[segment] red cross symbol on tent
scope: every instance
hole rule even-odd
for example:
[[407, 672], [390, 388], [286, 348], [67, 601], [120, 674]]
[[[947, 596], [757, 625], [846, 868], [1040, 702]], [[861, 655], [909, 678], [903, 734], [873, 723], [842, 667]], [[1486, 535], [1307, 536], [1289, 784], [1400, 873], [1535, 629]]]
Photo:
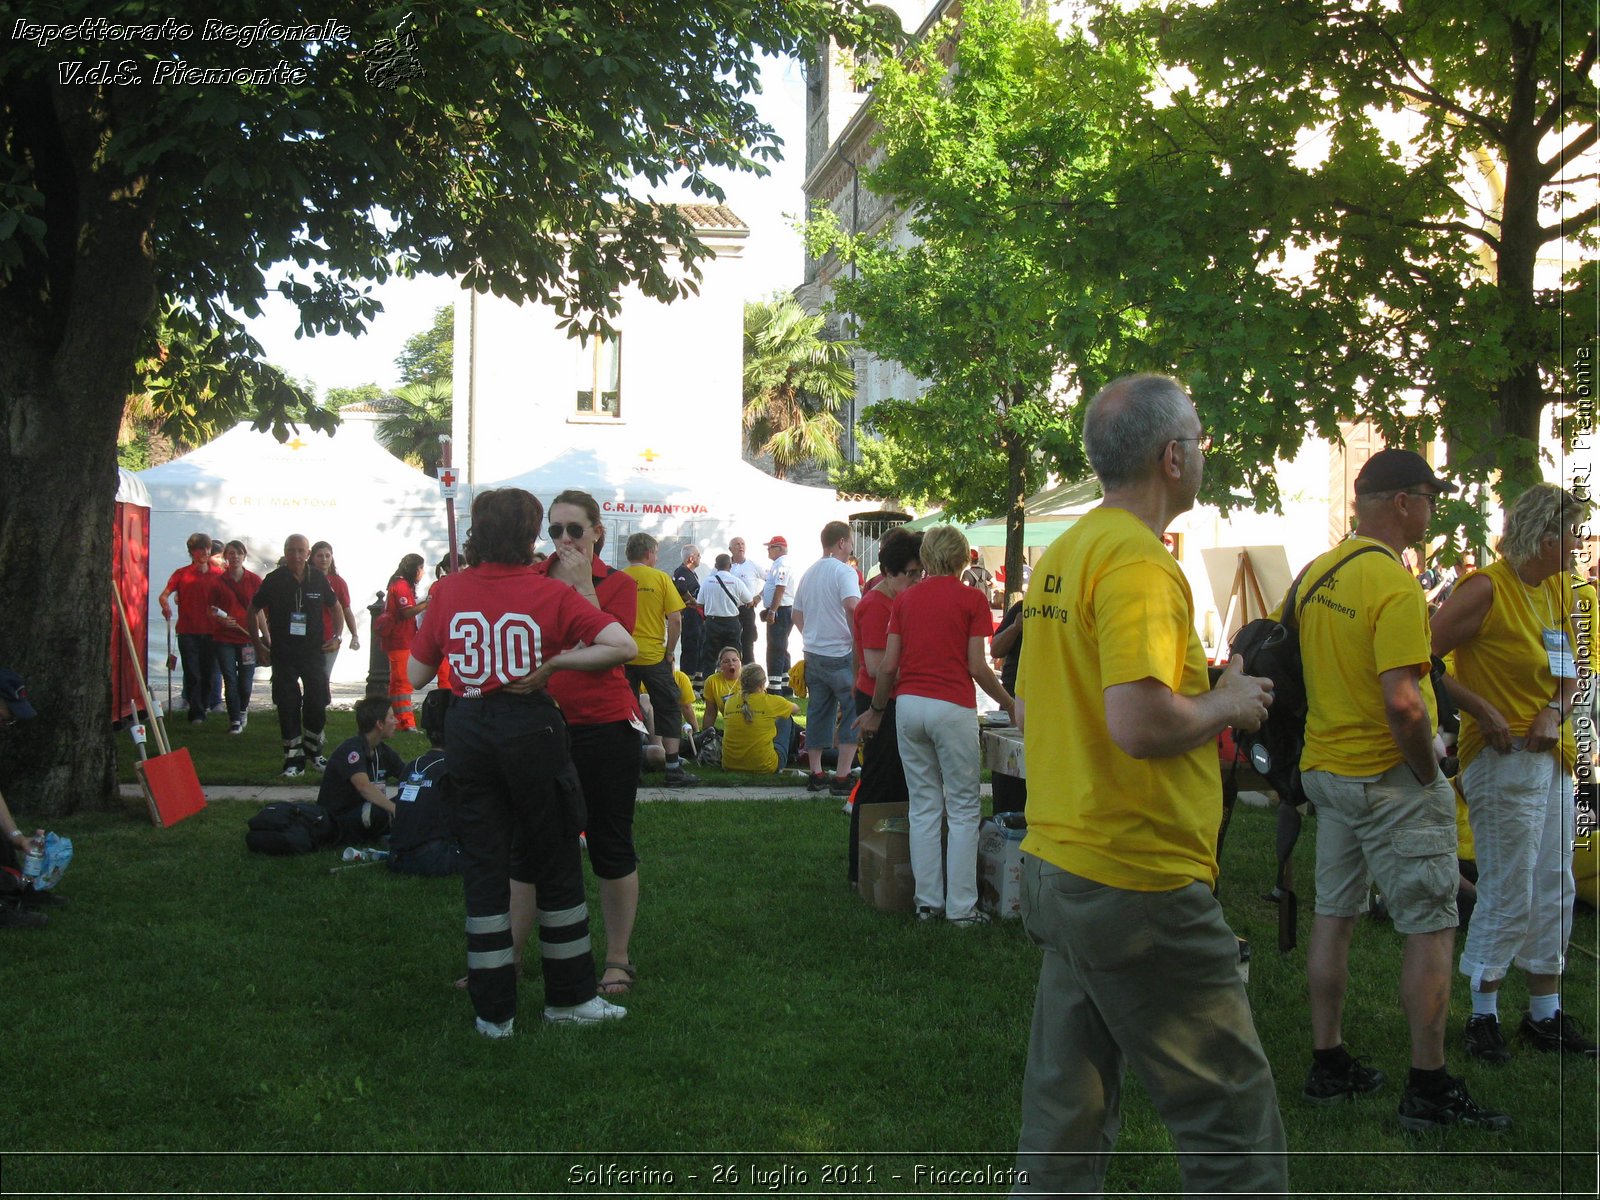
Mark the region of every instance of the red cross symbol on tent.
[[451, 468], [446, 467], [441, 469], [439, 473], [439, 479], [442, 497], [447, 498], [452, 498], [456, 495], [458, 478], [458, 474]]

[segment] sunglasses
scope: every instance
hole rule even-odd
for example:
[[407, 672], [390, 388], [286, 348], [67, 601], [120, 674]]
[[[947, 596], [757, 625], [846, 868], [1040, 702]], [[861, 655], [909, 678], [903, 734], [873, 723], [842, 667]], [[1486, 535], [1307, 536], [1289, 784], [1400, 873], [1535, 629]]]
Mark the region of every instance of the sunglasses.
[[555, 523], [551, 524], [548, 530], [548, 534], [552, 542], [559, 541], [563, 535], [574, 541], [580, 541], [589, 528], [585, 525], [573, 522], [569, 522], [565, 524]]

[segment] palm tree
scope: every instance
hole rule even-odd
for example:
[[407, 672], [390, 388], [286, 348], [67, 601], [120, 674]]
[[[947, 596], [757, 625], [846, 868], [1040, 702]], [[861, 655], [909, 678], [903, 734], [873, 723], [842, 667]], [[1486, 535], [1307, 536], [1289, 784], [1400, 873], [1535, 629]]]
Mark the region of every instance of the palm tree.
[[431, 474], [441, 463], [440, 435], [450, 433], [452, 420], [452, 384], [447, 380], [442, 382], [409, 384], [397, 390], [381, 404], [392, 411], [380, 422], [377, 432], [378, 439], [391, 453]]
[[807, 314], [792, 296], [779, 295], [768, 301], [746, 303], [744, 323], [743, 421], [746, 443], [751, 453], [771, 455], [774, 475], [781, 480], [793, 468], [808, 461], [833, 469], [843, 463], [839, 444], [842, 426], [835, 413], [854, 392], [853, 342], [825, 340], [819, 336], [825, 318]]

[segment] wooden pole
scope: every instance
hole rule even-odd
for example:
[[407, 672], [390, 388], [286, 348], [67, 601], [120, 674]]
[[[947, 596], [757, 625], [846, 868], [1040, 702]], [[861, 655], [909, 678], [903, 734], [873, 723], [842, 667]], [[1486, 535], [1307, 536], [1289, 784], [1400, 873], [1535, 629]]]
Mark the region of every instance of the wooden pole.
[[140, 662], [123, 601], [119, 590], [113, 581], [111, 589], [141, 698], [145, 705], [145, 710], [151, 719], [151, 726], [155, 734], [159, 754], [170, 753], [171, 747], [167, 741], [164, 726], [149, 692], [143, 668]]

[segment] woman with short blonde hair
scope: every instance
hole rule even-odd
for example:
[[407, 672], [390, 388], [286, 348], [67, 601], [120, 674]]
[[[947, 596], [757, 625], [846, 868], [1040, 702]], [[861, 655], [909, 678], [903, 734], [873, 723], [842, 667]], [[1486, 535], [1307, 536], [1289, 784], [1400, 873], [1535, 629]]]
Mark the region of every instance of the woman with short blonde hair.
[[1595, 1056], [1597, 1047], [1561, 1009], [1559, 985], [1570, 933], [1575, 891], [1572, 869], [1575, 743], [1570, 720], [1579, 689], [1579, 663], [1586, 662], [1594, 593], [1584, 587], [1589, 613], [1576, 617], [1572, 563], [1589, 505], [1554, 484], [1537, 484], [1518, 497], [1507, 512], [1500, 560], [1466, 576], [1432, 618], [1433, 652], [1455, 656], [1448, 688], [1461, 710], [1460, 780], [1468, 808], [1478, 863], [1477, 901], [1460, 960], [1460, 971], [1470, 979], [1472, 1014], [1464, 1030], [1468, 1054], [1496, 1064], [1511, 1058], [1498, 1018], [1497, 993], [1511, 965], [1526, 974], [1530, 1008], [1520, 1027], [1523, 1037], [1538, 1049]]

